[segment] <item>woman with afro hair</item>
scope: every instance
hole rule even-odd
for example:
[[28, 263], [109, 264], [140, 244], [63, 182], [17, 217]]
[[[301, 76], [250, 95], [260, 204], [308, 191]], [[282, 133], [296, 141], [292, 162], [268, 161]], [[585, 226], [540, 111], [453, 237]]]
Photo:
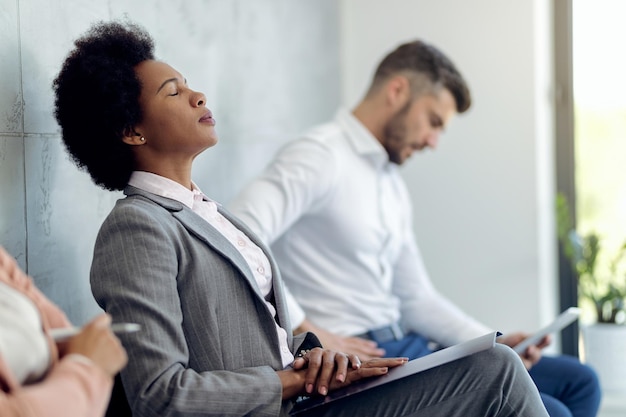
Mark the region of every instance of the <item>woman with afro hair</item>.
[[[298, 397], [323, 395], [361, 379], [375, 377], [407, 362], [405, 358], [377, 359], [361, 363], [356, 356], [322, 349], [314, 334], [292, 335], [279, 272], [268, 249], [245, 225], [200, 191], [190, 177], [195, 156], [216, 144], [215, 120], [202, 93], [193, 90], [180, 72], [154, 57], [152, 39], [142, 28], [131, 23], [100, 22], [76, 41], [54, 82], [57, 118], [65, 145], [77, 165], [87, 170], [95, 183], [109, 190], [123, 190], [126, 197], [119, 200], [101, 227], [95, 245], [90, 277], [92, 292], [98, 304], [118, 322], [139, 322], [143, 331], [122, 337], [130, 361], [120, 375], [134, 416], [285, 416], [299, 407]], [[352, 395], [305, 412], [300, 415], [366, 416], [501, 415], [546, 416], [539, 395], [521, 362], [510, 349], [496, 347], [429, 371], [379, 386], [363, 394]]]

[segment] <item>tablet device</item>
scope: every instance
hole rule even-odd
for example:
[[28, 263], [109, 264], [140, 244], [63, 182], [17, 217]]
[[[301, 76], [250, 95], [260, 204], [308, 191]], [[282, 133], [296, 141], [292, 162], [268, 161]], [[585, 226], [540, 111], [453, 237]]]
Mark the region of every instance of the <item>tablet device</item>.
[[549, 334], [557, 332], [566, 327], [577, 319], [580, 314], [580, 309], [576, 307], [570, 307], [563, 312], [551, 323], [533, 334], [512, 348], [517, 354], [521, 354], [530, 346], [539, 343], [543, 337]]

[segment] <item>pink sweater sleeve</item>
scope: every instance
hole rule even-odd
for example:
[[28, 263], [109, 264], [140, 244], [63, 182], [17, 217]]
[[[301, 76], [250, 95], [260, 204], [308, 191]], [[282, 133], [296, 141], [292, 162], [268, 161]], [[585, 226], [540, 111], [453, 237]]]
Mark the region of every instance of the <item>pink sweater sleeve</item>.
[[[7, 392], [0, 390], [0, 407], [2, 417], [87, 417], [99, 417], [104, 415], [108, 403], [113, 382], [110, 377], [84, 357], [76, 355], [69, 355], [58, 362], [42, 382], [25, 386], [15, 387]], [[0, 380], [11, 380], [11, 375], [0, 375]], [[7, 372], [6, 368], [0, 362], [0, 371]]]

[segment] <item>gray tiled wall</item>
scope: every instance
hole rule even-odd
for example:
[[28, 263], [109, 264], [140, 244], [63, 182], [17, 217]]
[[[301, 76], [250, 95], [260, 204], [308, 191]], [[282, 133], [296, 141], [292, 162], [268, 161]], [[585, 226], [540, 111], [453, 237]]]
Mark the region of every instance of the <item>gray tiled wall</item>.
[[38, 286], [67, 312], [72, 321], [81, 325], [99, 311], [90, 295], [88, 277], [92, 248], [98, 228], [120, 194], [98, 189], [86, 174], [75, 167], [66, 154], [52, 113], [53, 99], [51, 83], [74, 40], [95, 21], [113, 18], [128, 18], [146, 27], [155, 38], [158, 56], [182, 72], [193, 88], [204, 92], [215, 115], [220, 142], [196, 159], [193, 178], [205, 192], [219, 201], [226, 202], [267, 163], [277, 148], [306, 128], [331, 117], [339, 102], [338, 8], [335, 0], [182, 0], [100, 1], [0, 0], [0, 204], [0, 242], [34, 278]]

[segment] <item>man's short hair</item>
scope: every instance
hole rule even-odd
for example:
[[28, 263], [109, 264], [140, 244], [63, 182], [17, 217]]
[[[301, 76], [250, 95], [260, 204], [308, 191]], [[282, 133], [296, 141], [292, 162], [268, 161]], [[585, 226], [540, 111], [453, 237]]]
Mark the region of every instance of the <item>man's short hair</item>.
[[466, 82], [452, 61], [436, 47], [420, 40], [416, 40], [411, 42], [400, 45], [383, 59], [377, 68], [370, 88], [370, 92], [377, 90], [384, 82], [396, 75], [405, 75], [409, 80], [414, 94], [419, 95], [428, 92], [433, 92], [442, 87], [448, 89], [455, 99], [457, 112], [461, 113], [467, 110], [471, 104], [471, 95]]

